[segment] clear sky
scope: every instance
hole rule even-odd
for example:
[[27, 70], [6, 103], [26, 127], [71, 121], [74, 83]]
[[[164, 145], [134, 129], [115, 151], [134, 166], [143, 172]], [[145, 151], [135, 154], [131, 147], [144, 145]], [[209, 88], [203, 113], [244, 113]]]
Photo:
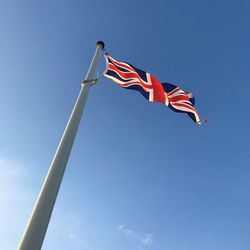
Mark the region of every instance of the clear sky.
[[[242, 0], [236, 1], [216, 0], [113, 1], [90, 0], [80, 1], [56, 1], [0, 0], [0, 7], [0, 169], [0, 249], [7, 250], [16, 249], [79, 91], [81, 81], [85, 76], [94, 52], [96, 41], [103, 40], [110, 55], [119, 60], [123, 60], [151, 73], [161, 81], [168, 81], [196, 94], [197, 109], [202, 118], [207, 118], [209, 122], [206, 126], [197, 126], [186, 114], [176, 114], [161, 104], [147, 102], [138, 92], [126, 90], [103, 78], [91, 90], [43, 246], [43, 250], [146, 250], [250, 250], [250, 171], [249, 137], [250, 119], [248, 95], [250, 89], [250, 2]], [[104, 71], [104, 60], [101, 56], [99, 72]]]

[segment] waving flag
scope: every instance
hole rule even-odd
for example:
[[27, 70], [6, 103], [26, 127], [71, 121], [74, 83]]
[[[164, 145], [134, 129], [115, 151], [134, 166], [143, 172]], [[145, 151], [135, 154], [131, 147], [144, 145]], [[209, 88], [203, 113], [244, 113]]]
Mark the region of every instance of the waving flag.
[[186, 113], [190, 116], [192, 120], [199, 124], [205, 123], [207, 121], [200, 121], [199, 115], [194, 107], [194, 98], [192, 93], [183, 91], [180, 88], [169, 83], [161, 83], [152, 75], [142, 70], [136, 68], [130, 64], [124, 62], [120, 62], [114, 59], [107, 54], [105, 54], [106, 64], [106, 71], [102, 74], [116, 83], [120, 86], [124, 88], [136, 90], [140, 92], [146, 99], [152, 102], [159, 102], [169, 106], [169, 108], [176, 112], [181, 112]]

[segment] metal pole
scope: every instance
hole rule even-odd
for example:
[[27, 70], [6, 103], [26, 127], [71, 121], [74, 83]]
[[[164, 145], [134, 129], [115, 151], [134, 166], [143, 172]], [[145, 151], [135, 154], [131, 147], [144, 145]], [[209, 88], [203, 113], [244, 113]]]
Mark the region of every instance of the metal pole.
[[51, 164], [48, 172], [34, 207], [32, 213], [21, 240], [18, 249], [21, 250], [39, 250], [41, 249], [46, 232], [53, 209], [60, 186], [67, 163], [77, 131], [81, 117], [87, 98], [89, 89], [92, 83], [98, 62], [100, 53], [104, 47], [104, 43], [100, 40], [97, 44], [96, 50], [84, 82], [83, 83], [78, 97], [64, 132]]

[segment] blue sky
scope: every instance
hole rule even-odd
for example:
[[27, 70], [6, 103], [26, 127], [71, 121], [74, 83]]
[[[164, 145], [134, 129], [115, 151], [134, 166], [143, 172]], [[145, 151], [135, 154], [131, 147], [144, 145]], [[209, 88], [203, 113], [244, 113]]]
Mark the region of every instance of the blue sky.
[[[163, 250], [250, 250], [250, 186], [249, 179], [250, 175], [249, 136], [250, 118], [248, 97], [250, 77], [249, 71], [250, 55], [250, 1], [200, 1], [196, 0], [160, 1], [34, 1], [0, 0], [0, 115], [0, 231], [1, 235], [0, 248], [7, 250], [16, 249], [79, 91], [81, 81], [85, 75], [94, 52], [96, 41], [103, 40], [110, 55], [119, 60], [124, 60], [151, 73], [161, 81], [168, 81], [196, 94], [197, 108], [202, 118], [208, 118], [208, 126], [197, 126], [186, 115], [174, 113], [163, 105], [148, 102], [136, 92], [124, 90], [107, 79], [102, 78], [91, 90], [44, 243], [43, 249], [126, 250], [142, 250], [146, 249]], [[98, 70], [102, 73], [105, 59], [101, 58]]]

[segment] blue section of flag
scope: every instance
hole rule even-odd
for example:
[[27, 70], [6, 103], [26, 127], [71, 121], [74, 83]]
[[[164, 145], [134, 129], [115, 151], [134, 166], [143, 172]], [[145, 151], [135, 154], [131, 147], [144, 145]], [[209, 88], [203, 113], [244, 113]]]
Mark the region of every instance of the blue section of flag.
[[140, 85], [133, 85], [126, 88], [128, 89], [135, 90], [140, 92], [148, 101], [149, 97], [149, 93], [143, 89]]

